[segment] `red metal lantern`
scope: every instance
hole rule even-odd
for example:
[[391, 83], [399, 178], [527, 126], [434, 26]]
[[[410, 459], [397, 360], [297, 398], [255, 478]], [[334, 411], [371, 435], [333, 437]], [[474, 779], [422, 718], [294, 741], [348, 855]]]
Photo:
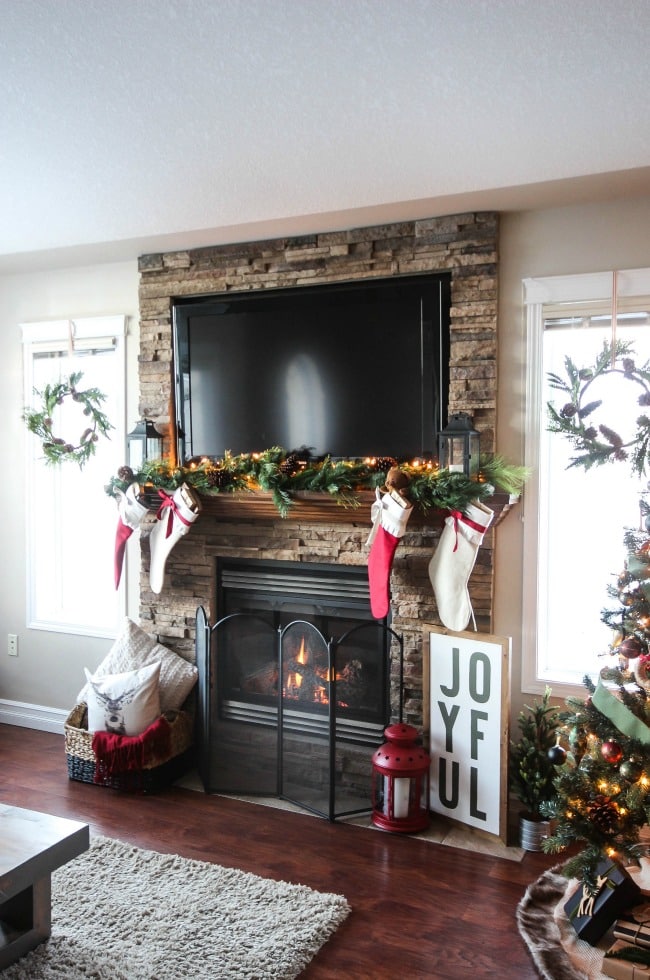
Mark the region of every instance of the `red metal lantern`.
[[387, 740], [373, 755], [372, 822], [382, 829], [397, 832], [414, 832], [426, 829], [429, 822], [429, 777], [430, 757], [422, 745], [417, 744], [418, 732], [414, 727], [401, 723], [387, 727], [384, 733]]

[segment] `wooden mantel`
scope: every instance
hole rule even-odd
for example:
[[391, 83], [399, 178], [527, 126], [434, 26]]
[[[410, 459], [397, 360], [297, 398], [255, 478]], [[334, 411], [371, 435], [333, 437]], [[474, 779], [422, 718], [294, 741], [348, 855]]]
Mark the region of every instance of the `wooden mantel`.
[[[259, 491], [247, 492], [225, 493], [201, 497], [202, 513], [226, 522], [283, 520], [324, 524], [369, 524], [371, 507], [375, 497], [374, 491], [362, 491], [354, 494], [359, 506], [345, 506], [328, 494], [309, 492], [296, 493], [292, 505], [286, 518], [281, 517], [270, 493]], [[496, 493], [483, 502], [494, 512], [493, 528], [499, 524], [518, 499], [506, 493]], [[440, 527], [447, 515], [446, 510], [432, 509], [425, 512], [415, 507], [408, 525]]]

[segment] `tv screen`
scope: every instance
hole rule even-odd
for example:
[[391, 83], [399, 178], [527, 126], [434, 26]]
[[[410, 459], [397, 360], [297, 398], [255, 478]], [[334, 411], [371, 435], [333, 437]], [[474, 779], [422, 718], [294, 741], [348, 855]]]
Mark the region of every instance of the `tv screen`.
[[174, 306], [174, 343], [178, 451], [181, 462], [197, 456], [222, 457], [227, 450], [236, 455], [280, 446], [288, 451], [308, 448], [315, 457], [358, 458], [381, 455], [400, 459], [434, 454], [437, 429], [446, 423], [449, 345], [449, 277], [427, 276], [224, 295], [198, 301], [178, 301]]

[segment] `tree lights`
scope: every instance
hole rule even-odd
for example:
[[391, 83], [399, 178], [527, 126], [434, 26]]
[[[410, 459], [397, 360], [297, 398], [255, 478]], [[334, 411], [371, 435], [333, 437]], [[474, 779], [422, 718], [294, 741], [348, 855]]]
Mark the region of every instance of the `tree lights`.
[[650, 821], [650, 708], [648, 675], [650, 631], [650, 535], [647, 528], [644, 532], [627, 531], [624, 539], [628, 552], [624, 570], [607, 592], [620, 603], [617, 608], [603, 611], [602, 619], [614, 632], [610, 651], [618, 660], [601, 670], [597, 683], [585, 676], [586, 698], [567, 698], [567, 710], [561, 714], [569, 755], [554, 781], [555, 797], [543, 803], [542, 812], [556, 824], [553, 832], [543, 845], [547, 853], [562, 851], [573, 842], [582, 842], [586, 847], [564, 865], [566, 875], [580, 877], [593, 888], [597, 865], [606, 855], [628, 863], [637, 863], [644, 849], [639, 838], [641, 828]]

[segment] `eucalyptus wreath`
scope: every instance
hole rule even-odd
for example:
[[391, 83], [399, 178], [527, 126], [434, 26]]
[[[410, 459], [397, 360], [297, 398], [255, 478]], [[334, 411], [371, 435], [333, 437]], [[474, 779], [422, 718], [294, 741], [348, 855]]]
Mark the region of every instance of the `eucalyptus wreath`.
[[[113, 427], [99, 407], [105, 399], [105, 395], [95, 387], [79, 391], [78, 385], [83, 376], [82, 372], [73, 372], [68, 379], [46, 385], [42, 391], [34, 389], [34, 394], [42, 400], [39, 408], [24, 411], [23, 417], [29, 431], [41, 439], [45, 462], [51, 465], [58, 464], [66, 460], [72, 460], [82, 467], [95, 452], [99, 435], [108, 437], [108, 433]], [[86, 419], [86, 425], [78, 439], [73, 442], [55, 434], [53, 417], [56, 411], [68, 398], [79, 404]]]
[[650, 362], [638, 368], [633, 357], [634, 352], [629, 342], [617, 340], [612, 343], [606, 341], [593, 366], [578, 368], [569, 356], [565, 357], [566, 378], [549, 371], [547, 378], [551, 387], [563, 393], [567, 400], [559, 410], [551, 402], [547, 403], [549, 418], [548, 431], [563, 434], [578, 450], [568, 467], [582, 466], [586, 469], [611, 461], [631, 461], [633, 472], [643, 476], [647, 464], [650, 439], [650, 417], [641, 413], [636, 420], [636, 429], [633, 437], [625, 442], [619, 433], [604, 423], [596, 424], [593, 417], [602, 404], [602, 399], [593, 399], [591, 387], [596, 379], [609, 375], [619, 375], [639, 387], [637, 402], [641, 407], [650, 406]]

